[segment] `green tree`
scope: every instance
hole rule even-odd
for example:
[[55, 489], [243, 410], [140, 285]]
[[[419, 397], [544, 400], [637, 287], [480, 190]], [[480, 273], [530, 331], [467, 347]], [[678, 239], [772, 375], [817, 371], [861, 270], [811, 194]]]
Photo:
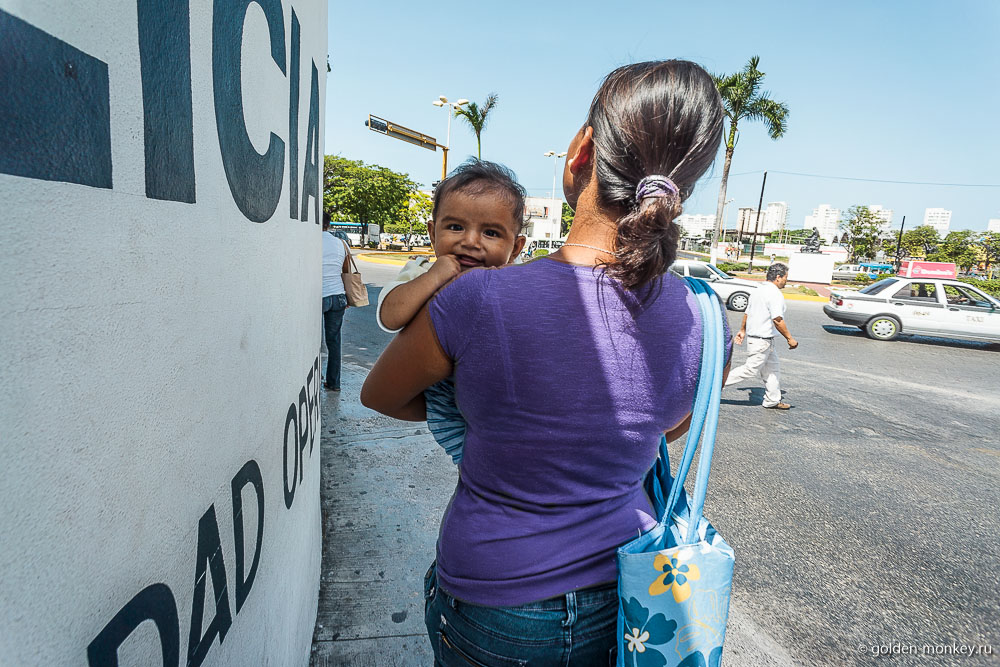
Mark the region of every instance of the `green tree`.
[[366, 224], [378, 224], [382, 231], [387, 225], [398, 224], [401, 210], [407, 206], [412, 193], [416, 190], [416, 185], [407, 174], [398, 173], [378, 165], [367, 165], [363, 162], [348, 159], [341, 156], [326, 156], [324, 162], [324, 209], [334, 219], [345, 219]]
[[981, 248], [985, 269], [992, 275], [991, 267], [996, 264], [1000, 264], [1000, 233], [996, 232], [987, 232], [979, 237], [978, 244]]
[[914, 229], [903, 232], [901, 243], [903, 253], [908, 256], [915, 257], [925, 257], [935, 252], [940, 242], [940, 238], [937, 231], [934, 227], [927, 225], [922, 225]]
[[852, 206], [847, 212], [846, 217], [840, 221], [840, 227], [847, 235], [846, 245], [852, 262], [865, 259], [872, 259], [881, 247], [882, 241], [881, 237], [882, 221], [866, 206]]
[[496, 107], [498, 100], [498, 95], [490, 92], [481, 108], [474, 102], [455, 109], [455, 117], [460, 117], [465, 119], [476, 136], [477, 144], [477, 155], [478, 159], [482, 159], [481, 152], [481, 135], [485, 128], [491, 111]]
[[759, 121], [763, 123], [772, 139], [778, 139], [784, 135], [789, 111], [786, 104], [771, 99], [769, 92], [760, 90], [765, 74], [758, 69], [759, 57], [754, 55], [740, 72], [726, 75], [712, 75], [721, 96], [729, 126], [725, 147], [725, 158], [717, 205], [716, 222], [712, 236], [713, 246], [717, 241], [725, 204], [728, 178], [735, 148], [739, 135], [739, 123], [743, 121]]
[[433, 199], [425, 193], [419, 191], [415, 191], [410, 194], [407, 204], [400, 209], [397, 218], [398, 222], [386, 225], [385, 231], [389, 233], [426, 235], [427, 231], [427, 221], [431, 218], [433, 207]]
[[571, 207], [565, 202], [562, 203], [560, 236], [564, 237], [568, 234], [573, 222], [575, 215], [575, 213]]
[[931, 261], [954, 262], [960, 269], [966, 270], [979, 263], [979, 253], [974, 232], [967, 230], [949, 232], [936, 251], [928, 257]]

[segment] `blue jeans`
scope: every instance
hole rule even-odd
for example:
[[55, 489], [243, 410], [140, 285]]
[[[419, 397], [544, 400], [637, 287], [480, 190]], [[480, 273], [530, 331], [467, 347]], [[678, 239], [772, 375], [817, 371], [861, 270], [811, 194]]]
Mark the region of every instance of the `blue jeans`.
[[618, 604], [616, 583], [570, 592], [558, 597], [538, 601], [516, 607], [487, 607], [469, 604], [454, 598], [437, 586], [436, 563], [432, 563], [424, 581], [425, 621], [435, 657], [435, 667], [479, 665], [490, 667], [521, 666], [594, 666], [615, 665]]
[[325, 335], [328, 352], [328, 356], [325, 380], [325, 384], [336, 389], [340, 389], [341, 375], [341, 332], [344, 315], [347, 305], [347, 299], [345, 293], [324, 297], [322, 303]]

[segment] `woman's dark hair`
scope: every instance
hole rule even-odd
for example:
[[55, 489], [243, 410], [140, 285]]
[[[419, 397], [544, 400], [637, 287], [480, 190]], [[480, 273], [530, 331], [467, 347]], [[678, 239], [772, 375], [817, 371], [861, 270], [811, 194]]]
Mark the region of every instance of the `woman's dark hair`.
[[509, 202], [513, 220], [517, 223], [516, 234], [521, 234], [526, 226], [524, 217], [526, 190], [519, 184], [513, 171], [501, 164], [471, 158], [457, 167], [434, 188], [432, 218], [436, 220], [440, 204], [447, 195], [460, 191], [475, 195], [490, 191], [501, 194]]
[[[722, 139], [724, 112], [720, 96], [711, 76], [697, 64], [680, 59], [632, 64], [616, 69], [607, 76], [592, 103], [586, 124], [593, 127], [598, 203], [610, 212], [618, 214], [615, 261], [607, 266], [606, 272], [620, 281], [625, 288], [633, 290], [657, 283], [675, 259], [680, 232], [674, 221], [695, 183], [714, 161]], [[678, 196], [646, 197], [636, 202], [636, 189], [642, 179], [652, 175], [666, 176], [678, 187]]]

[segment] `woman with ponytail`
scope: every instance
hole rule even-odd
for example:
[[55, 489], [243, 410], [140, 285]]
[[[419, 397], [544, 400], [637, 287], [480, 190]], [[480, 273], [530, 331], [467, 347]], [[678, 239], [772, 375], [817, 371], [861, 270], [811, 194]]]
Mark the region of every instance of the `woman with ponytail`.
[[605, 665], [616, 643], [616, 549], [656, 522], [641, 482], [655, 458], [661, 433], [672, 440], [685, 434], [699, 371], [702, 331], [697, 306], [685, 283], [666, 271], [675, 259], [679, 232], [673, 220], [719, 150], [724, 112], [712, 78], [697, 64], [676, 60], [634, 64], [614, 70], [605, 80], [592, 103], [586, 121], [570, 142], [563, 182], [565, 197], [576, 213], [569, 239], [557, 252], [522, 265], [468, 271], [444, 288], [387, 347], [365, 382], [361, 401], [371, 408], [401, 419], [424, 420], [423, 389], [454, 373], [458, 404], [468, 422], [464, 456], [455, 493], [442, 521], [436, 559], [425, 579], [426, 623], [438, 665]]

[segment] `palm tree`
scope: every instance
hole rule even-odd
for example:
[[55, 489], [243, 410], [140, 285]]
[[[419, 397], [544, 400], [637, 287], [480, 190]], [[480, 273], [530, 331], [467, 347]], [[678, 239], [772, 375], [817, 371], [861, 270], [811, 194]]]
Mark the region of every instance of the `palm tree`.
[[477, 142], [477, 157], [481, 160], [481, 135], [487, 123], [489, 112], [496, 107], [498, 100], [498, 95], [494, 93], [490, 93], [481, 108], [474, 101], [464, 106], [455, 109], [455, 116], [464, 118], [468, 123], [476, 136]]
[[778, 139], [785, 133], [787, 116], [789, 112], [787, 105], [770, 99], [769, 92], [759, 90], [765, 74], [758, 70], [759, 56], [753, 56], [742, 71], [728, 75], [712, 75], [721, 96], [726, 115], [729, 121], [729, 131], [726, 140], [725, 160], [719, 194], [715, 226], [712, 239], [714, 248], [717, 242], [726, 198], [727, 185], [733, 154], [738, 138], [738, 125], [742, 120], [764, 122], [771, 139]]

